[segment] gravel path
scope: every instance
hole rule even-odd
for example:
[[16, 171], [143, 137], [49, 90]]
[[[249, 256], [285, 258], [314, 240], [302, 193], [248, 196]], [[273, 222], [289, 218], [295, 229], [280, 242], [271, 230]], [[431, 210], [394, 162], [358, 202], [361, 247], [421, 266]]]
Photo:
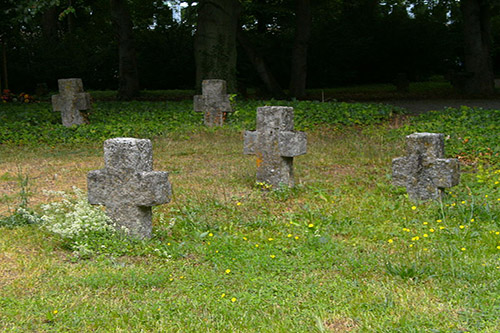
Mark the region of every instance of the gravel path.
[[407, 109], [410, 113], [414, 114], [418, 114], [433, 110], [441, 110], [448, 107], [459, 108], [460, 106], [479, 107], [485, 109], [500, 109], [500, 100], [496, 100], [492, 99], [491, 100], [481, 99], [465, 99], [461, 100], [455, 99], [446, 100], [441, 98], [440, 100], [401, 100], [379, 101], [373, 103], [379, 103], [397, 106]]

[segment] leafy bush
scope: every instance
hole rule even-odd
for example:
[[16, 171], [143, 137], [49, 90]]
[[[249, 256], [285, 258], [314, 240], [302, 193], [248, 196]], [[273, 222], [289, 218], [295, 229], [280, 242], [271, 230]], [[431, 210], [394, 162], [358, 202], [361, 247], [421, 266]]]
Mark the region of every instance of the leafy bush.
[[450, 108], [443, 111], [433, 111], [425, 113], [413, 119], [411, 123], [397, 130], [397, 132], [405, 135], [415, 132], [430, 132], [443, 133], [446, 137], [446, 148], [447, 154], [460, 158], [463, 163], [481, 162], [496, 165], [500, 164], [500, 142], [498, 139], [498, 133], [500, 133], [500, 110], [485, 110], [478, 108], [470, 108], [464, 106], [458, 109]]
[[[100, 142], [106, 139], [114, 137], [132, 137], [151, 138], [203, 128], [202, 124], [203, 114], [195, 113], [191, 101], [169, 102], [100, 102], [95, 104], [93, 109], [90, 113], [90, 125], [67, 128], [62, 126], [59, 113], [51, 111], [51, 106], [47, 103], [39, 103], [31, 105], [16, 105], [8, 104], [0, 106], [0, 143], [7, 144], [40, 144]], [[321, 125], [351, 125], [372, 124], [389, 118], [395, 113], [401, 112], [401, 110], [390, 106], [369, 104], [328, 103], [293, 101], [241, 101], [236, 103], [236, 111], [228, 116], [227, 123], [229, 127], [239, 130], [255, 128], [256, 107], [266, 105], [278, 105], [291, 106], [295, 108], [295, 124], [297, 129], [302, 130], [312, 129]]]

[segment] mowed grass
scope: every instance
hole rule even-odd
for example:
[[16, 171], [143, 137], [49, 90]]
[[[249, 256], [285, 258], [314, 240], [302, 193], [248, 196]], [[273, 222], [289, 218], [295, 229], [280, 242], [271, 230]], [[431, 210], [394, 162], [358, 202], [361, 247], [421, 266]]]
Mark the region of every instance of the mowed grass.
[[[154, 236], [151, 241], [141, 242], [118, 240], [87, 259], [75, 257], [62, 239], [34, 225], [0, 228], [0, 328], [5, 331], [172, 331], [358, 332], [375, 331], [497, 332], [500, 328], [500, 199], [498, 166], [478, 163], [463, 167], [462, 182], [440, 202], [430, 202], [417, 205], [408, 201], [404, 189], [390, 185], [391, 159], [404, 154], [404, 137], [393, 120], [381, 124], [343, 127], [317, 127], [308, 131], [308, 153], [294, 160], [297, 187], [266, 192], [255, 186], [255, 157], [242, 155], [242, 131], [237, 125], [213, 130], [200, 126], [154, 138], [154, 169], [168, 171], [174, 192], [171, 203], [154, 208]], [[21, 175], [29, 175], [30, 206], [38, 210], [37, 205], [57, 198], [43, 195], [43, 190], [71, 190], [73, 184], [85, 190], [87, 171], [103, 167], [102, 142], [96, 141], [79, 143], [0, 146], [0, 194], [3, 213], [17, 205]], [[458, 145], [461, 141], [453, 137], [449, 142]]]

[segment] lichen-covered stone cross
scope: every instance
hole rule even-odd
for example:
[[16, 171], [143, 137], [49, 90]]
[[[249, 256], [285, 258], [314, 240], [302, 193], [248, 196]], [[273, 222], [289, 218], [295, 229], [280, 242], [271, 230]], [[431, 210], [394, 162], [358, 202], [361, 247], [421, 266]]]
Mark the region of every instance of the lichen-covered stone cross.
[[255, 154], [257, 157], [257, 182], [262, 182], [271, 185], [276, 188], [282, 185], [293, 187], [294, 183], [293, 174], [293, 157], [301, 155], [306, 153], [307, 138], [304, 132], [293, 131], [294, 124], [293, 119], [293, 107], [270, 106], [272, 107], [261, 107], [257, 108], [257, 118], [256, 131], [246, 131], [244, 135], [244, 154]]
[[116, 225], [117, 229], [123, 229], [133, 237], [138, 238], [150, 238], [152, 231], [152, 211], [151, 206], [163, 204], [170, 201], [171, 191], [171, 186], [168, 180], [168, 172], [153, 171], [152, 146], [150, 139], [116, 138], [104, 141], [104, 154], [105, 168], [88, 172], [88, 199], [90, 204], [106, 205], [106, 212]]
[[85, 113], [81, 112], [91, 108], [90, 95], [83, 91], [83, 84], [81, 79], [71, 78], [73, 79], [62, 79], [58, 80], [59, 91], [59, 95], [52, 96], [53, 111], [61, 111], [62, 120], [62, 124], [67, 127], [71, 127], [73, 125], [80, 125], [88, 123], [88, 120]]
[[459, 166], [459, 160], [451, 158], [444, 159], [444, 135], [437, 133], [414, 133], [406, 137], [406, 144], [407, 156], [393, 159], [392, 165], [393, 175], [392, 181], [394, 185], [406, 187], [409, 197], [413, 201], [422, 201], [430, 199], [436, 199], [440, 197], [444, 188], [446, 188], [458, 185], [460, 177]]
[[202, 85], [202, 95], [198, 95], [194, 96], [194, 110], [197, 112], [204, 112], [204, 121], [205, 125], [211, 127], [218, 126], [222, 126], [224, 121], [225, 113], [229, 112], [233, 112], [229, 97], [226, 92], [226, 81], [222, 80], [203, 80]]

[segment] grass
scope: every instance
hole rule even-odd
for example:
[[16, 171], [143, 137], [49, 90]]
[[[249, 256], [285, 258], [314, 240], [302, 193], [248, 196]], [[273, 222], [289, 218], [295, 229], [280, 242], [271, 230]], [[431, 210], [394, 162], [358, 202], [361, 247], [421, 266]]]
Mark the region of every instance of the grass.
[[[442, 113], [431, 113], [394, 128], [393, 112], [379, 119], [374, 107], [357, 107], [359, 123], [332, 121], [342, 118], [346, 106], [330, 104], [323, 106], [312, 103], [297, 105], [297, 127], [308, 130], [308, 153], [295, 159], [296, 188], [264, 192], [255, 186], [255, 157], [243, 155], [241, 129], [252, 127], [250, 110], [254, 105], [245, 106], [221, 129], [206, 129], [199, 125], [200, 115], [186, 115], [181, 129], [153, 135], [155, 170], [168, 170], [174, 191], [172, 202], [154, 209], [154, 239], [145, 242], [129, 241], [118, 237], [105, 241], [98, 237], [94, 253], [85, 259], [68, 250], [68, 241], [35, 225], [7, 226], [0, 229], [0, 327], [6, 331], [178, 331], [355, 332], [376, 331], [497, 332], [500, 328], [500, 248], [500, 173], [496, 158], [484, 158], [480, 149], [462, 150], [463, 141], [453, 139], [454, 132], [461, 133], [466, 118], [480, 117], [478, 111], [469, 109], [461, 122], [454, 122]], [[86, 172], [103, 166], [100, 136], [78, 141], [52, 142], [36, 139], [34, 143], [11, 143], [0, 146], [0, 193], [3, 212], [16, 206], [23, 197], [29, 197], [29, 207], [40, 212], [39, 204], [59, 198], [43, 196], [42, 190], [71, 190], [72, 184], [84, 189]], [[470, 163], [464, 166], [461, 184], [450, 190], [442, 202], [432, 202], [416, 205], [408, 201], [404, 189], [390, 186], [391, 158], [403, 155], [404, 134], [420, 128], [431, 131], [443, 125], [452, 138], [446, 142], [451, 155], [464, 153]], [[114, 111], [124, 118], [125, 125], [113, 124], [126, 129], [128, 120], [138, 116], [120, 107], [124, 104], [109, 103], [98, 107], [104, 112], [94, 128], [100, 129]], [[471, 139], [466, 143], [478, 148], [486, 142], [499, 143], [492, 137], [475, 141], [475, 133], [481, 136], [487, 131], [469, 126]], [[19, 196], [26, 174], [30, 179], [23, 196]], [[500, 125], [498, 118], [490, 120], [493, 133]], [[150, 103], [143, 106], [157, 113]], [[33, 122], [40, 120], [28, 111]]]

